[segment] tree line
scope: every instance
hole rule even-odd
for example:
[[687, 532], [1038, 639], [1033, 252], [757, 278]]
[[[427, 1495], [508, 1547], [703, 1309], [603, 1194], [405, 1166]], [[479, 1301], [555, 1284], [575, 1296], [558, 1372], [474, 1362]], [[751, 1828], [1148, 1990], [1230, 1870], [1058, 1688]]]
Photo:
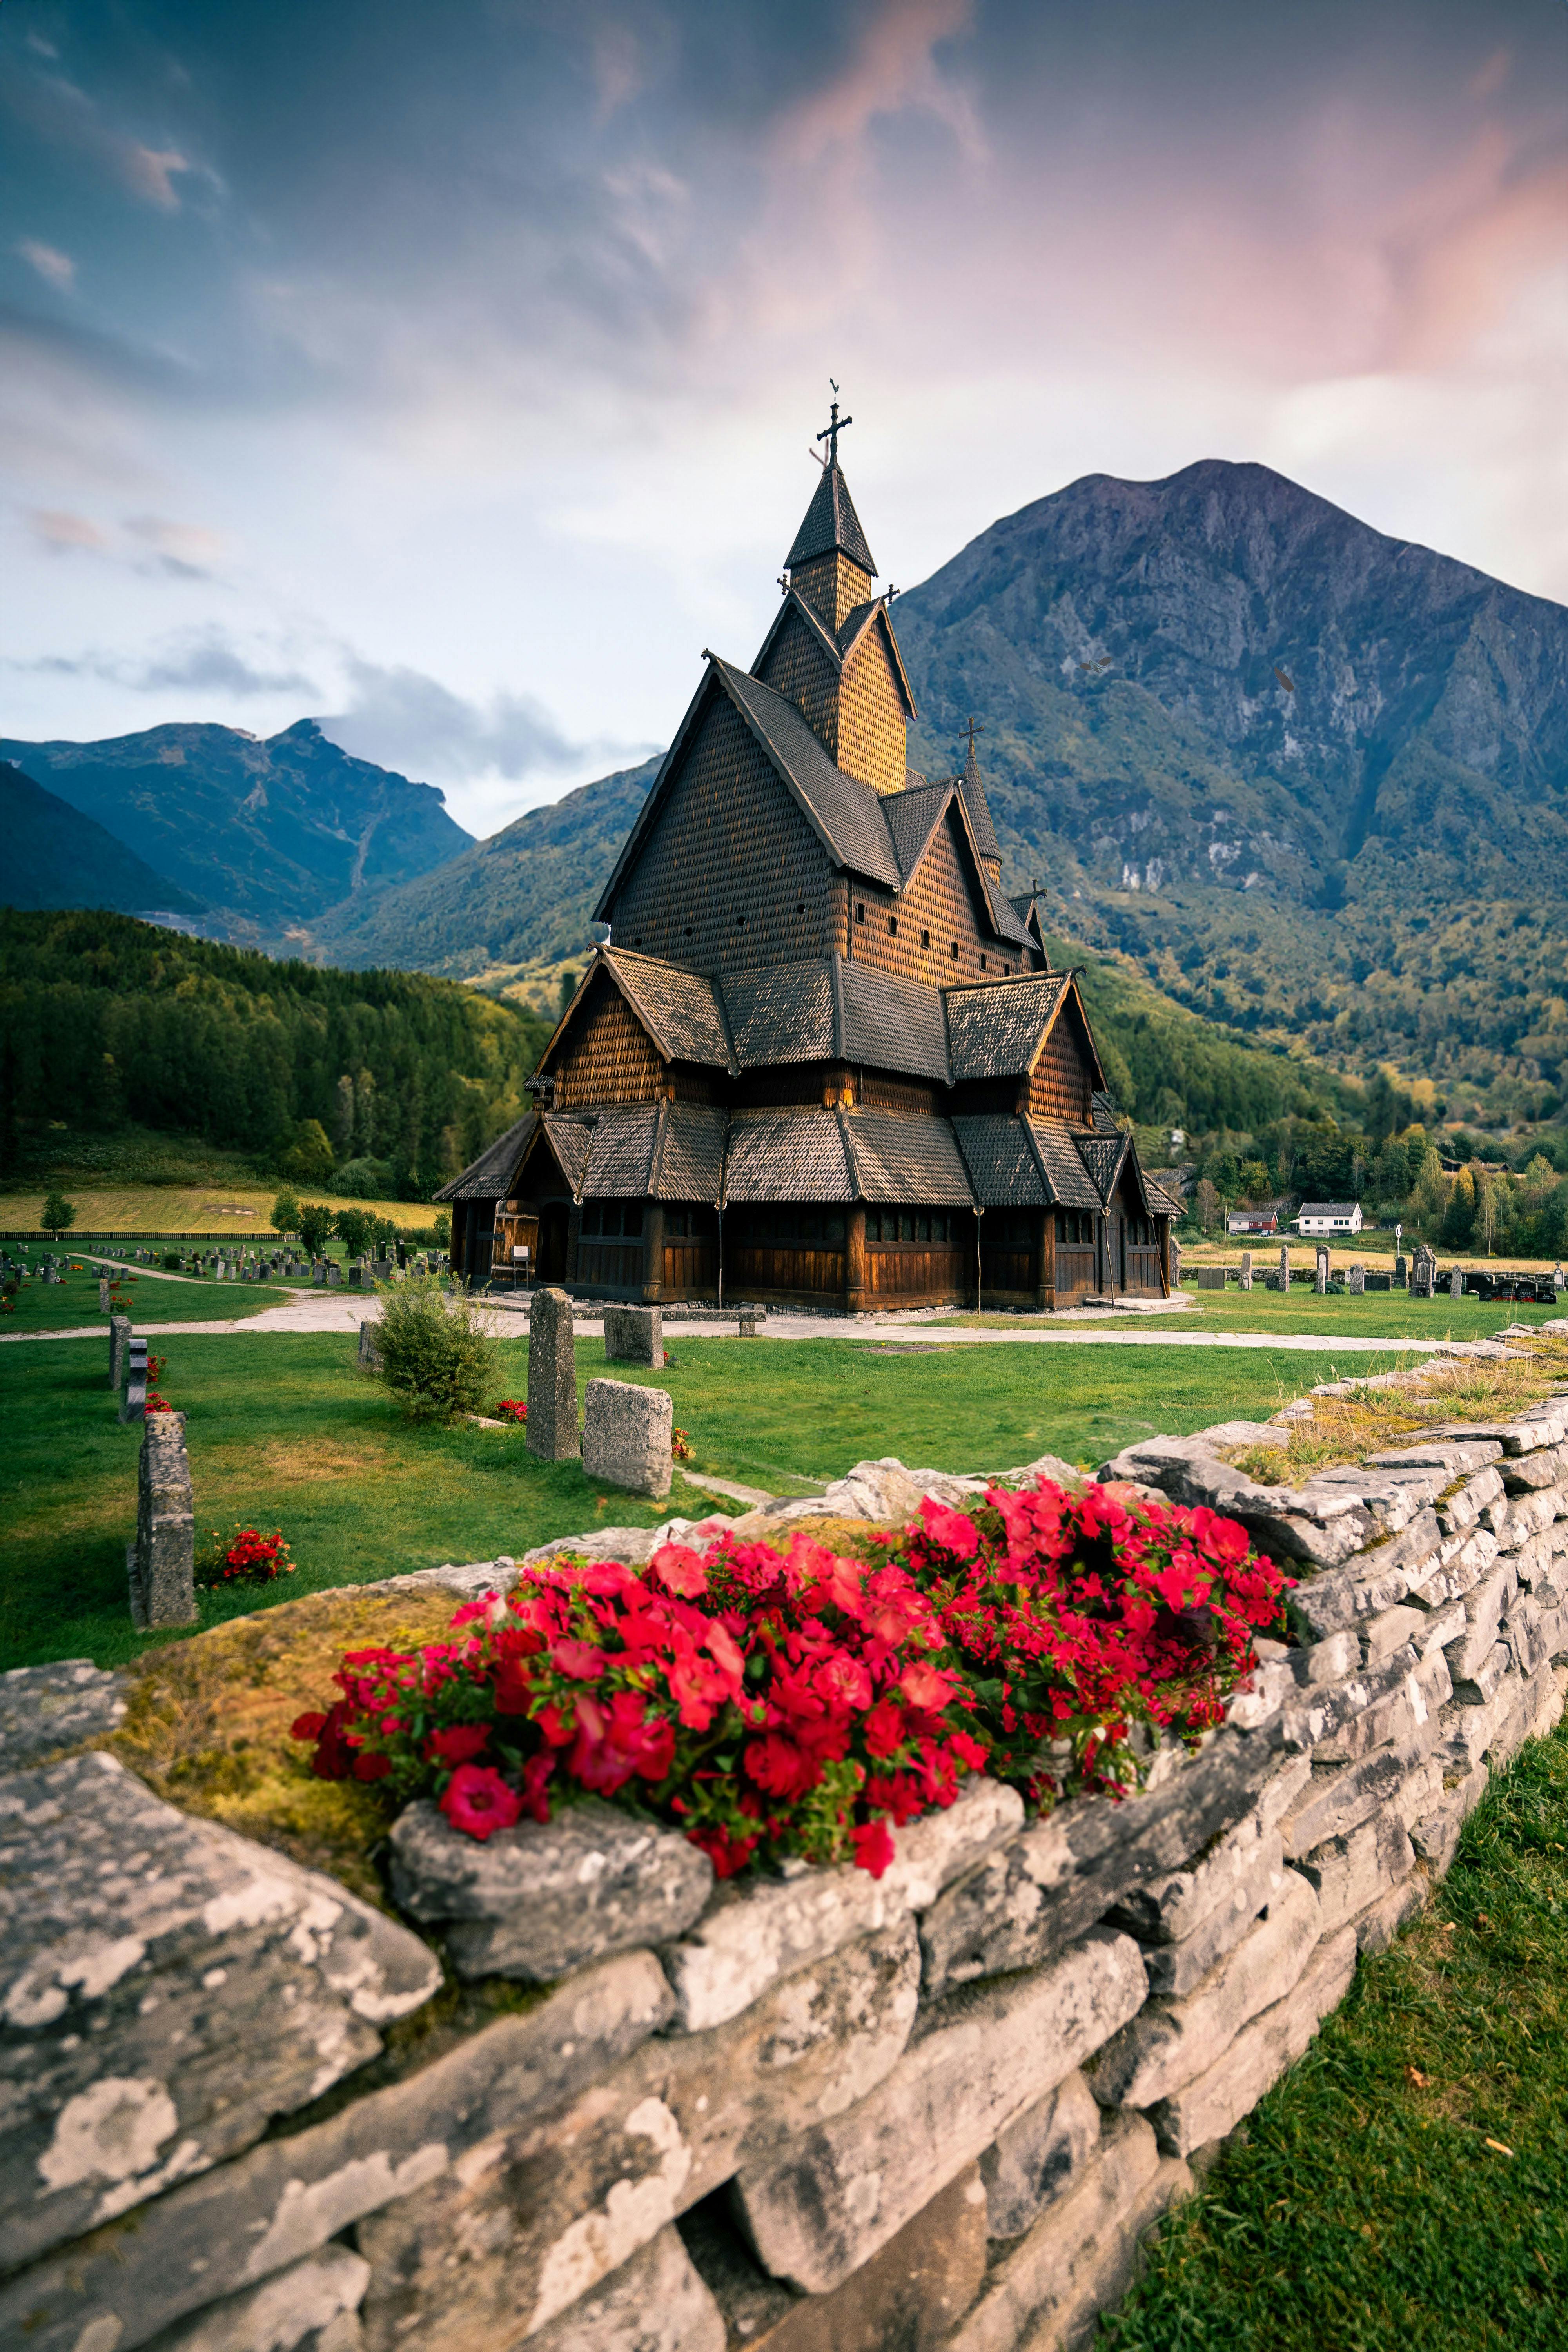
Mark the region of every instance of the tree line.
[[106, 1132], [127, 1121], [239, 1149], [288, 1177], [374, 1198], [426, 1198], [529, 1107], [522, 1085], [536, 1065], [551, 1025], [534, 1013], [444, 980], [395, 971], [341, 971], [219, 945], [101, 911], [26, 912], [0, 908], [0, 1151], [15, 1165], [20, 1124], [56, 1121]]

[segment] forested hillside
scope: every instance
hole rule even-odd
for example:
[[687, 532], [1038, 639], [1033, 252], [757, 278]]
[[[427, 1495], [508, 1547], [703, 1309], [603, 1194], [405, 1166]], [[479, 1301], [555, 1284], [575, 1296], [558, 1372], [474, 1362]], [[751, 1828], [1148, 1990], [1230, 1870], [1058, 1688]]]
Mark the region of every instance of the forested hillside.
[[42, 1122], [110, 1131], [123, 1120], [238, 1150], [282, 1173], [388, 1197], [426, 1198], [527, 1108], [523, 1087], [549, 1031], [530, 1014], [441, 979], [397, 971], [343, 972], [204, 942], [124, 918], [99, 913], [25, 913], [0, 909], [0, 1094], [6, 1117], [0, 1145], [13, 1168]]
[[16, 908], [101, 907], [127, 912], [196, 919], [202, 912], [200, 902], [152, 869], [109, 832], [37, 782], [14, 762], [0, 759], [0, 837], [5, 843], [7, 901]]

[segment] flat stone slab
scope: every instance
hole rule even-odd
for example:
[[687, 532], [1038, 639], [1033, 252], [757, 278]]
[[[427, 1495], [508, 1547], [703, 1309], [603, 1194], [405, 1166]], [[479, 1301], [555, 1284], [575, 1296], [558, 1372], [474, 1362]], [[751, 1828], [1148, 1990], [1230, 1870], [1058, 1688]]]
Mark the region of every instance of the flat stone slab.
[[440, 1984], [437, 1960], [411, 1933], [326, 1879], [219, 1826], [186, 1817], [157, 1798], [110, 1757], [99, 1752], [0, 1779], [0, 1880], [7, 1903], [0, 2003], [6, 2029], [0, 2059], [0, 2264], [17, 2264], [250, 2146], [272, 2119], [304, 2105], [382, 2048], [378, 2027], [417, 2008]]
[[0, 1771], [10, 1772], [33, 1765], [56, 1751], [91, 1739], [105, 1738], [117, 1727], [126, 1710], [126, 1676], [94, 1667], [90, 1661], [79, 1659], [14, 1669], [0, 1675]]
[[672, 1480], [673, 1404], [668, 1391], [603, 1378], [589, 1381], [585, 1389], [582, 1451], [584, 1475], [631, 1492], [657, 1497], [668, 1493]]
[[547, 1825], [525, 1821], [479, 1842], [453, 1828], [435, 1803], [425, 1800], [406, 1809], [392, 1829], [392, 1887], [399, 1906], [420, 1921], [445, 1924], [452, 1963], [465, 1979], [499, 1975], [536, 1982], [548, 1981], [589, 1960], [679, 1936], [698, 1919], [713, 1887], [712, 1865], [685, 1837], [592, 1799], [561, 1808]]

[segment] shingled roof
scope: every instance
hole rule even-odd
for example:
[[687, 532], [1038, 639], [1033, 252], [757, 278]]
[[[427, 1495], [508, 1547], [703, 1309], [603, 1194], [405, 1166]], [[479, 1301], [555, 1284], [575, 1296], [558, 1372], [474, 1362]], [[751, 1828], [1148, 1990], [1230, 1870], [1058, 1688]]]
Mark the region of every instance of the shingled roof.
[[656, 958], [614, 947], [598, 950], [600, 958], [616, 978], [664, 1057], [731, 1069], [735, 1066], [721, 1003], [712, 981]]
[[717, 1202], [721, 1189], [728, 1115], [721, 1108], [697, 1104], [661, 1103], [649, 1187], [650, 1196], [661, 1201]]
[[976, 1199], [985, 1207], [1053, 1205], [1056, 1196], [1047, 1179], [1039, 1154], [1033, 1147], [1026, 1122], [1015, 1115], [958, 1116], [952, 1121]]
[[1104, 1208], [1104, 1202], [1075, 1145], [1076, 1138], [1065, 1125], [1047, 1120], [1030, 1118], [1026, 1123], [1051, 1193], [1057, 1204], [1098, 1212]]
[[954, 1080], [987, 1076], [1023, 1076], [1033, 1067], [1044, 1037], [1061, 1007], [1070, 982], [1066, 974], [1036, 974], [1011, 981], [947, 988], [944, 992], [950, 1058]]
[[847, 1139], [856, 1197], [874, 1202], [972, 1206], [974, 1197], [950, 1120], [857, 1108], [837, 1113]]
[[722, 986], [739, 1068], [763, 1067], [816, 1061], [839, 1061], [947, 1082], [949, 1072], [941, 992], [931, 986], [889, 974], [837, 954], [731, 974]]
[[838, 865], [897, 889], [902, 881], [879, 794], [837, 769], [794, 702], [715, 655], [710, 655], [713, 668]]
[[538, 1124], [538, 1114], [530, 1110], [452, 1181], [433, 1195], [437, 1202], [480, 1198], [501, 1199], [511, 1197], [511, 1182]]
[[826, 1108], [735, 1114], [730, 1123], [725, 1157], [724, 1189], [727, 1202], [847, 1202], [854, 1198], [853, 1179], [842, 1127], [835, 1112]]
[[842, 552], [869, 575], [875, 576], [878, 570], [862, 530], [841, 467], [835, 460], [823, 468], [822, 474], [784, 562], [789, 571], [837, 551]]

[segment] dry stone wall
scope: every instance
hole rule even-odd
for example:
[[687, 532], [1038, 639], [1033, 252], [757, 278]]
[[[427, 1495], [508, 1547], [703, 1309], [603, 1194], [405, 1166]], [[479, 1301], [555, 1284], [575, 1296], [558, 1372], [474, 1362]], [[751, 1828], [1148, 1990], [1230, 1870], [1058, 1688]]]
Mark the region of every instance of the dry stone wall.
[[[1194, 2184], [1193, 2158], [1229, 2133], [1301, 2053], [1355, 1973], [1426, 1900], [1490, 1774], [1559, 1718], [1568, 1681], [1568, 1396], [1499, 1423], [1455, 1428], [1292, 1489], [1258, 1485], [1227, 1458], [1280, 1433], [1243, 1424], [1132, 1448], [1100, 1472], [1237, 1515], [1295, 1576], [1291, 1630], [1196, 1755], [1160, 1749], [1136, 1798], [1077, 1800], [1031, 1822], [1012, 1790], [973, 1779], [952, 1808], [906, 1827], [886, 1875], [819, 1869], [717, 1887], [695, 1849], [608, 1806], [586, 1802], [474, 1844], [420, 1804], [394, 1831], [388, 1881], [401, 1920], [230, 1832], [179, 1814], [90, 1744], [116, 1721], [118, 1680], [76, 1664], [0, 1680], [0, 1837], [5, 1897], [1, 2338], [42, 2352], [1003, 2352], [1079, 2344], [1132, 2275], [1142, 2236]], [[866, 1463], [820, 1502], [772, 1507], [744, 1525], [851, 1508], [895, 1517], [923, 1490], [956, 1503], [984, 1483]], [[510, 1560], [430, 1572], [458, 1592], [501, 1581]], [[591, 1549], [644, 1555], [665, 1532], [597, 1530]], [[400, 2017], [427, 2030], [383, 2047]]]

